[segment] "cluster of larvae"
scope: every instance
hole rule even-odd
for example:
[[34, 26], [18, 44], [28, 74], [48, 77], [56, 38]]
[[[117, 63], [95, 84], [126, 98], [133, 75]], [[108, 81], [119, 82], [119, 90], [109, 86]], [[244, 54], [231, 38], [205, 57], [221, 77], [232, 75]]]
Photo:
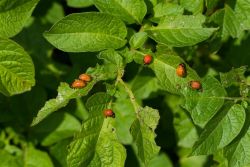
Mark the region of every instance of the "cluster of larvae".
[[[81, 74], [71, 85], [71, 87], [77, 89], [84, 88], [87, 84], [87, 83], [91, 81], [91, 76], [87, 74]], [[186, 66], [184, 63], [182, 63], [178, 65], [176, 69], [176, 75], [180, 77], [186, 77], [187, 73]], [[190, 81], [189, 83], [190, 87], [194, 90], [200, 90], [202, 87], [200, 82], [198, 81]], [[115, 114], [112, 109], [106, 109], [103, 111], [103, 115], [107, 118], [107, 117], [111, 117], [114, 118], [115, 116]], [[152, 63], [153, 57], [151, 55], [147, 54], [146, 54], [143, 59], [143, 63], [146, 65], [148, 65]]]
[[[79, 79], [75, 79], [73, 83], [72, 82], [71, 87], [75, 89], [79, 89], [84, 88], [87, 84], [89, 82], [92, 80], [91, 76], [87, 74], [82, 74], [77, 78]], [[103, 112], [103, 113], [106, 118], [109, 117], [113, 117], [113, 118], [115, 117], [115, 113], [110, 109], [105, 109]]]
[[[186, 77], [187, 75], [186, 65], [183, 63], [182, 63], [178, 65], [176, 69], [176, 72], [177, 76], [182, 77]], [[195, 81], [191, 81], [190, 80], [189, 85], [193, 90], [201, 90], [202, 86], [200, 82], [201, 81], [199, 81], [193, 80]], [[144, 54], [143, 63], [146, 65], [148, 65], [152, 63], [153, 57], [151, 55], [147, 54], [145, 56]]]

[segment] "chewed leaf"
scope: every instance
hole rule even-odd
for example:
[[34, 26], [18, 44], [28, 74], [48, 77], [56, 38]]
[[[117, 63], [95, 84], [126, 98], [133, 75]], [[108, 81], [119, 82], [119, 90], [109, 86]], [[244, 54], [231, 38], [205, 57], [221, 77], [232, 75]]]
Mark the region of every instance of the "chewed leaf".
[[[91, 82], [88, 82], [86, 86], [84, 88], [78, 89], [74, 89], [70, 87], [67, 83], [61, 83], [61, 84], [58, 89], [58, 94], [56, 98], [51, 100], [47, 101], [43, 108], [39, 111], [37, 115], [33, 120], [31, 126], [33, 126], [37, 124], [47, 117], [47, 116], [61, 108], [66, 106], [72, 98], [73, 99], [78, 98], [87, 95], [88, 93], [98, 81], [105, 80], [107, 80], [115, 77], [117, 73], [116, 72], [118, 68], [122, 65], [122, 57], [117, 53], [113, 50], [108, 50], [101, 52], [103, 54], [100, 54], [99, 58], [103, 59], [105, 65], [101, 65], [97, 64], [95, 68], [89, 68], [86, 73], [88, 73], [92, 78]], [[108, 53], [113, 54], [113, 56], [109, 57]], [[112, 70], [113, 74], [111, 75], [110, 71], [111, 72]]]
[[[192, 117], [194, 121], [197, 125], [204, 126], [221, 107], [223, 104], [226, 93], [224, 89], [221, 85], [215, 78], [211, 77], [207, 77], [201, 81], [200, 77], [196, 73], [196, 72], [187, 65], [186, 66], [187, 77], [179, 77], [176, 73], [176, 69], [179, 64], [185, 62], [181, 58], [177, 56], [159, 55], [154, 58], [154, 62], [151, 66], [155, 73], [157, 77], [162, 88], [167, 91], [176, 94], [182, 95], [186, 98], [186, 103], [183, 107], [190, 112]], [[191, 89], [189, 85], [190, 81], [196, 81], [196, 80], [201, 82], [202, 87], [202, 91], [195, 91]]]
[[186, 64], [186, 66], [187, 76], [183, 78], [176, 75], [176, 68], [177, 68], [179, 64], [184, 63], [184, 60], [177, 56], [162, 55], [158, 55], [160, 56], [155, 57], [152, 65], [152, 69], [153, 69], [160, 84], [163, 89], [169, 92], [176, 94], [182, 94], [183, 88], [186, 87], [187, 87], [189, 81], [196, 80], [200, 80], [200, 79], [196, 72], [192, 69]]
[[97, 66], [96, 69], [89, 68], [88, 74], [92, 76], [92, 81], [87, 84], [87, 86], [81, 89], [74, 89], [70, 87], [67, 83], [61, 83], [59, 87], [58, 88], [58, 94], [56, 98], [51, 100], [47, 101], [43, 108], [41, 109], [40, 110], [37, 115], [33, 120], [31, 126], [34, 126], [40, 122], [47, 117], [47, 116], [61, 108], [67, 105], [71, 99], [72, 99], [84, 96], [88, 94], [88, 93], [93, 87], [96, 83], [104, 78], [105, 78], [105, 74], [104, 74], [102, 66]]
[[46, 103], [42, 109], [40, 109], [37, 115], [32, 122], [31, 126], [34, 126], [39, 123], [48, 116], [55, 111], [56, 111], [61, 108], [66, 106], [69, 102], [72, 99], [86, 95], [92, 88], [96, 82], [95, 81], [91, 81], [86, 87], [82, 89], [73, 89], [66, 83], [61, 83], [58, 89], [58, 93], [57, 97], [46, 102]]
[[114, 118], [105, 118], [103, 114], [103, 110], [106, 109], [110, 100], [110, 96], [104, 93], [98, 93], [91, 96], [88, 100], [86, 105], [89, 111], [89, 118], [83, 123], [81, 131], [77, 134], [72, 142], [71, 142], [67, 158], [68, 163], [69, 167], [89, 166], [91, 167], [102, 166], [119, 167], [123, 167], [125, 162], [126, 154], [124, 147], [119, 143], [114, 130]]
[[198, 91], [193, 90], [188, 87], [184, 88], [182, 93], [185, 98], [185, 104], [183, 107], [190, 113], [194, 123], [202, 127], [213, 117], [222, 106], [224, 102], [224, 97], [226, 96], [226, 92], [218, 80], [211, 76], [206, 76], [201, 82], [202, 86], [202, 90]]
[[135, 142], [138, 152], [139, 153], [137, 153], [139, 157], [146, 166], [150, 161], [152, 159], [157, 155], [160, 149], [160, 147], [156, 145], [155, 139], [156, 135], [154, 132], [158, 123], [159, 119], [159, 115], [157, 110], [147, 107], [139, 109], [139, 117], [135, 120], [131, 127], [131, 133]]
[[221, 82], [224, 87], [228, 87], [234, 84], [238, 84], [242, 82], [243, 80], [244, 82], [244, 73], [246, 72], [247, 68], [246, 66], [242, 66], [242, 67], [233, 69], [230, 71], [226, 73], [220, 73], [220, 78]]

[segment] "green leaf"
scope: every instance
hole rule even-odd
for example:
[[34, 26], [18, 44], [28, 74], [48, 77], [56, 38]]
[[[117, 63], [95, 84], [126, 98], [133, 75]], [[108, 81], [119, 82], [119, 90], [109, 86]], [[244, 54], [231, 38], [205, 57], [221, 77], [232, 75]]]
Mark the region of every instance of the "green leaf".
[[219, 167], [228, 167], [228, 162], [226, 158], [223, 154], [223, 149], [220, 150], [213, 154], [213, 160], [216, 161], [216, 165]]
[[241, 167], [250, 164], [250, 124], [249, 119], [250, 121], [250, 113], [249, 115], [250, 108], [248, 108], [246, 112], [246, 121], [244, 126], [240, 134], [231, 144], [227, 146], [224, 150], [225, 155], [228, 160], [228, 166], [231, 167]]
[[172, 3], [159, 3], [153, 8], [154, 12], [154, 18], [159, 18], [165, 16], [181, 15], [183, 14], [184, 10], [184, 8], [176, 4]]
[[65, 17], [54, 25], [50, 30], [44, 33], [44, 37], [53, 45], [57, 48], [66, 52], [86, 52], [91, 51], [89, 52], [100, 51], [106, 49], [116, 49], [124, 46], [126, 42], [125, 38], [127, 34], [127, 31], [124, 23], [115, 17], [108, 14], [103, 13], [91, 12], [86, 12], [84, 13], [79, 13], [71, 14]]
[[82, 89], [73, 89], [66, 83], [61, 83], [61, 84], [58, 88], [58, 94], [56, 98], [51, 100], [47, 101], [43, 108], [39, 111], [37, 115], [33, 120], [31, 126], [33, 126], [37, 124], [47, 117], [47, 116], [61, 108], [66, 106], [69, 102], [72, 99], [79, 98], [88, 94], [88, 93], [98, 81], [103, 80], [114, 79], [116, 76], [118, 71], [121, 67], [123, 64], [123, 60], [121, 56], [116, 52], [113, 50], [109, 49], [100, 53], [98, 57], [104, 60], [104, 65], [102, 66], [97, 64], [97, 66], [93, 68], [89, 68], [86, 73], [87, 73], [92, 77], [92, 81], [87, 84], [87, 86]]
[[117, 99], [119, 100], [115, 102], [114, 106], [114, 110], [116, 114], [116, 124], [115, 124], [117, 136], [120, 142], [124, 144], [132, 144], [132, 137], [129, 130], [130, 130], [131, 125], [135, 119], [135, 115], [133, 106], [130, 101], [129, 99]]
[[205, 156], [194, 156], [192, 157], [185, 157], [180, 159], [180, 166], [183, 167], [203, 167], [207, 165], [208, 158]]
[[224, 99], [226, 95], [226, 91], [225, 90], [219, 82], [218, 80], [211, 76], [207, 76], [201, 81], [202, 87], [202, 91], [195, 91], [193, 90], [189, 87], [185, 87], [183, 90], [183, 94], [185, 98], [185, 104], [183, 107], [190, 113], [194, 123], [202, 127], [211, 119], [222, 106], [224, 102]]
[[163, 17], [158, 25], [158, 26], [145, 29], [145, 30], [148, 34], [150, 38], [154, 39], [156, 42], [165, 44], [171, 46], [177, 47], [190, 46], [194, 45], [207, 39], [211, 36], [216, 29], [217, 28], [203, 28], [202, 25], [205, 21], [205, 17], [203, 15], [191, 16], [185, 15], [181, 15], [183, 16], [169, 16]]
[[[200, 80], [199, 76], [198, 76], [194, 70], [192, 70], [186, 63], [187, 76], [183, 78], [176, 75], [176, 69], [179, 64], [184, 62], [180, 57], [176, 56], [159, 55], [154, 57], [154, 61], [151, 66], [155, 73], [159, 81], [161, 88], [171, 93], [176, 94], [183, 95], [186, 99], [186, 103], [184, 107], [190, 112], [193, 119], [196, 124], [203, 126], [220, 108], [223, 104], [226, 92], [217, 80], [212, 77], [206, 77], [202, 83], [203, 91], [201, 92], [192, 90], [189, 85], [189, 82], [195, 80]], [[209, 99], [209, 103], [211, 103], [212, 107], [207, 105], [207, 99]]]
[[0, 5], [0, 31], [0, 37], [5, 38], [13, 37], [14, 36], [21, 31], [23, 27], [26, 23], [31, 15], [36, 5], [39, 1], [40, 0], [11, 0], [11, 2], [8, 0], [1, 0]]
[[153, 72], [146, 70], [144, 70], [137, 75], [134, 78], [130, 83], [131, 86], [130, 86], [133, 93], [137, 100], [141, 99], [145, 99], [149, 97], [152, 93], [156, 93], [160, 88], [157, 78], [153, 75], [151, 73]]
[[52, 113], [63, 107], [65, 107], [69, 102], [72, 99], [78, 98], [84, 96], [88, 94], [88, 93], [99, 80], [102, 80], [105, 74], [103, 72], [102, 66], [97, 66], [93, 71], [89, 70], [88, 74], [92, 76], [92, 81], [87, 84], [87, 86], [81, 89], [74, 89], [70, 87], [67, 83], [61, 83], [59, 87], [58, 88], [58, 93], [57, 97], [46, 102], [43, 108], [40, 109], [37, 115], [33, 120], [31, 126], [34, 126], [39, 123]]
[[223, 39], [228, 36], [230, 35], [231, 36], [234, 38], [236, 38], [237, 36], [237, 38], [241, 35], [242, 29], [240, 21], [237, 17], [234, 11], [227, 5], [226, 5], [224, 9], [224, 17], [222, 22], [220, 23], [223, 23], [222, 33], [222, 37]]
[[180, 5], [190, 12], [192, 12], [194, 14], [202, 13], [203, 9], [203, 4], [204, 4], [203, 0], [180, 0]]
[[227, 5], [225, 5], [225, 8], [217, 11], [211, 16], [210, 20], [214, 21], [216, 24], [220, 25], [221, 29], [221, 36], [223, 40], [225, 40], [229, 37], [227, 36], [231, 36], [234, 38], [238, 38], [242, 32], [242, 30], [240, 20], [236, 15], [234, 11]]
[[67, 5], [71, 7], [79, 8], [86, 7], [93, 5], [93, 0], [67, 0]]
[[[50, 8], [46, 7], [46, 0], [43, 0], [38, 7], [44, 6], [48, 12], [43, 18], [38, 17], [34, 19], [32, 24], [22, 30], [22, 32], [15, 36], [15, 41], [22, 45], [32, 58], [36, 69], [36, 82], [39, 86], [43, 86], [51, 90], [56, 90], [61, 79], [64, 78], [66, 73], [73, 73], [70, 69], [71, 67], [66, 64], [53, 59], [53, 56], [52, 56], [54, 48], [43, 36], [43, 32], [51, 26], [50, 23], [55, 21], [62, 16], [63, 12], [59, 10], [62, 6], [57, 3], [53, 3]], [[44, 13], [39, 11], [43, 10], [41, 9], [36, 12], [40, 13]], [[45, 3], [45, 5], [41, 4]], [[53, 13], [56, 12], [56, 14]]]
[[245, 112], [244, 108], [240, 105], [239, 104], [235, 104], [229, 108], [230, 104], [226, 103], [228, 104], [224, 104], [228, 107], [223, 108], [215, 117], [211, 119], [205, 127], [200, 136], [198, 140], [194, 145], [192, 155], [206, 155], [214, 153], [227, 145], [239, 134], [244, 124], [245, 120]]
[[150, 161], [157, 155], [160, 149], [160, 147], [156, 145], [155, 139], [156, 135], [154, 132], [157, 126], [160, 117], [158, 111], [149, 107], [144, 107], [146, 108], [140, 108], [139, 111], [137, 118], [134, 122], [131, 127], [131, 133], [133, 137], [133, 139], [136, 145], [137, 151], [138, 156], [143, 163], [144, 163], [146, 167]]
[[71, 142], [69, 150], [67, 159], [69, 167], [89, 166], [91, 167], [102, 166], [119, 167], [123, 167], [125, 162], [126, 154], [124, 147], [119, 143], [115, 132], [114, 125], [114, 118], [109, 117], [105, 118], [103, 114], [103, 110], [107, 108], [110, 101], [110, 96], [104, 93], [97, 93], [88, 99], [86, 106], [89, 110], [89, 119], [83, 123], [81, 131], [77, 134], [72, 142]]
[[126, 91], [119, 83], [118, 86], [115, 91], [115, 96], [116, 100], [114, 104], [113, 103], [113, 108], [115, 112], [116, 116], [115, 123], [116, 133], [119, 141], [124, 144], [132, 144], [133, 141], [132, 136], [130, 132], [130, 128], [132, 124], [136, 117], [134, 107], [127, 95]]
[[133, 60], [133, 54], [132, 56], [131, 52], [128, 47], [123, 48], [125, 49], [119, 50], [119, 54], [121, 54], [124, 60], [124, 64], [127, 64], [132, 62]]
[[121, 68], [123, 65], [123, 60], [121, 55], [114, 50], [113, 49], [109, 49], [101, 52], [100, 53], [98, 56], [99, 59], [103, 59], [104, 61], [104, 63], [109, 64], [115, 65], [117, 69], [117, 70]]
[[52, 155], [52, 157], [53, 157], [60, 163], [61, 167], [67, 167], [67, 149], [69, 144], [72, 139], [65, 139], [67, 140], [63, 140], [58, 142], [54, 145], [51, 147], [50, 148], [50, 155]]
[[245, 80], [244, 73], [246, 72], [247, 68], [246, 66], [242, 66], [242, 67], [233, 69], [226, 73], [220, 73], [220, 78], [221, 82], [224, 87], [228, 87], [234, 84], [236, 84], [236, 85], [240, 83]]
[[161, 154], [157, 156], [153, 159], [151, 160], [148, 166], [151, 167], [173, 167], [172, 163], [168, 156], [167, 155], [162, 153], [163, 154]]
[[0, 37], [0, 72], [1, 70], [0, 77], [0, 92], [7, 96], [9, 96], [22, 93], [31, 89], [31, 87], [35, 85], [35, 80], [34, 75], [35, 77], [34, 66], [32, 60], [29, 56], [24, 50], [23, 48], [13, 41], [8, 39], [1, 39]]
[[61, 140], [66, 138], [73, 137], [73, 134], [79, 131], [81, 127], [81, 125], [79, 121], [76, 118], [69, 114], [64, 112], [58, 112], [53, 114], [48, 118], [49, 119], [44, 120], [44, 122], [33, 128], [32, 131], [34, 135], [37, 138], [41, 140], [41, 145], [46, 146], [52, 145], [53, 144]]
[[186, 115], [184, 111], [182, 111], [179, 115], [174, 118], [174, 123], [175, 129], [178, 135], [179, 140], [178, 142], [178, 146], [181, 147], [187, 148], [191, 148], [196, 140], [197, 140], [198, 136], [197, 131], [191, 119]]
[[[48, 20], [49, 23], [53, 24], [60, 20], [65, 16], [63, 6], [60, 4], [56, 2], [55, 1], [49, 9], [45, 16], [46, 20]], [[40, 33], [39, 34], [40, 36]]]
[[54, 167], [54, 166], [49, 156], [46, 152], [33, 148], [33, 146], [28, 146], [25, 150], [24, 161], [25, 167]]
[[143, 46], [143, 45], [146, 41], [148, 39], [147, 34], [148, 33], [142, 32], [137, 32], [139, 33], [135, 33], [130, 39], [129, 43], [131, 47], [131, 48], [136, 49], [137, 49]]
[[107, 1], [99, 0], [93, 0], [96, 7], [102, 12], [111, 14], [120, 18], [124, 21], [130, 24], [133, 23], [141, 23], [143, 19], [146, 14], [147, 10], [146, 4], [145, 4], [144, 0], [125, 0], [127, 1], [121, 0], [111, 0]]
[[2, 149], [0, 151], [0, 167], [22, 167], [23, 165], [21, 161], [20, 160], [20, 156], [19, 158], [15, 156], [12, 155], [6, 151]]
[[235, 12], [237, 16], [240, 20], [240, 24], [241, 28], [245, 30], [249, 30], [250, 28], [250, 0], [237, 0], [235, 7]]
[[58, 93], [57, 97], [46, 102], [43, 108], [40, 109], [37, 115], [33, 120], [31, 126], [34, 126], [39, 123], [52, 113], [63, 107], [65, 107], [69, 102], [72, 99], [87, 95], [88, 93], [92, 88], [96, 82], [95, 81], [91, 81], [86, 87], [82, 89], [73, 89], [66, 83], [61, 83], [58, 89]]
[[122, 68], [123, 64], [123, 59], [121, 55], [119, 53], [112, 49], [107, 49], [109, 50], [102, 51], [98, 56], [98, 58], [103, 60], [104, 62], [104, 66], [103, 70], [106, 75], [107, 73], [106, 79], [115, 79], [118, 73]]
[[179, 64], [184, 63], [184, 60], [177, 56], [162, 55], [158, 55], [158, 56], [154, 58], [154, 61], [152, 65], [152, 69], [154, 70], [155, 74], [159, 81], [161, 88], [171, 93], [176, 94], [181, 94], [183, 90], [183, 88], [187, 87], [189, 82], [193, 80], [200, 80], [200, 79], [196, 72], [192, 69], [186, 64], [186, 66], [187, 76], [183, 78], [176, 75], [176, 68], [177, 68]]

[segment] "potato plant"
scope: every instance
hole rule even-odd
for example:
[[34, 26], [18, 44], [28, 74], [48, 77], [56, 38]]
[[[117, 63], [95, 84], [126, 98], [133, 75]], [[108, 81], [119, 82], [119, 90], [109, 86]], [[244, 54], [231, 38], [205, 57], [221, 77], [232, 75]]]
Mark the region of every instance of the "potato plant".
[[206, 167], [242, 167], [250, 165], [250, 71], [248, 67], [250, 63], [250, 0], [66, 0], [0, 0], [0, 167], [145, 167]]

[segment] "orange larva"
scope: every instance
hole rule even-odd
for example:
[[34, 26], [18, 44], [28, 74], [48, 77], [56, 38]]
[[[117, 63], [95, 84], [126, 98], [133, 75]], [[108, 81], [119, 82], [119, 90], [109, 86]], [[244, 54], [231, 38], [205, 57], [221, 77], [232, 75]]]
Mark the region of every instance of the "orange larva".
[[186, 75], [186, 67], [184, 63], [181, 63], [181, 65], [180, 63], [176, 69], [176, 74], [180, 77], [185, 77]]
[[200, 90], [202, 87], [201, 83], [198, 81], [190, 81], [190, 87], [194, 90]]
[[114, 118], [115, 117], [115, 113], [110, 109], [105, 109], [103, 112], [103, 113], [106, 118], [109, 117], [113, 117]]
[[81, 74], [79, 77], [80, 80], [87, 82], [91, 81], [91, 76], [87, 74]]
[[71, 85], [72, 88], [77, 88], [77, 89], [85, 87], [86, 85], [84, 81], [80, 80], [78, 80], [78, 79], [74, 81]]
[[144, 56], [143, 61], [145, 65], [147, 65], [151, 63], [152, 61], [152, 56], [148, 54]]

